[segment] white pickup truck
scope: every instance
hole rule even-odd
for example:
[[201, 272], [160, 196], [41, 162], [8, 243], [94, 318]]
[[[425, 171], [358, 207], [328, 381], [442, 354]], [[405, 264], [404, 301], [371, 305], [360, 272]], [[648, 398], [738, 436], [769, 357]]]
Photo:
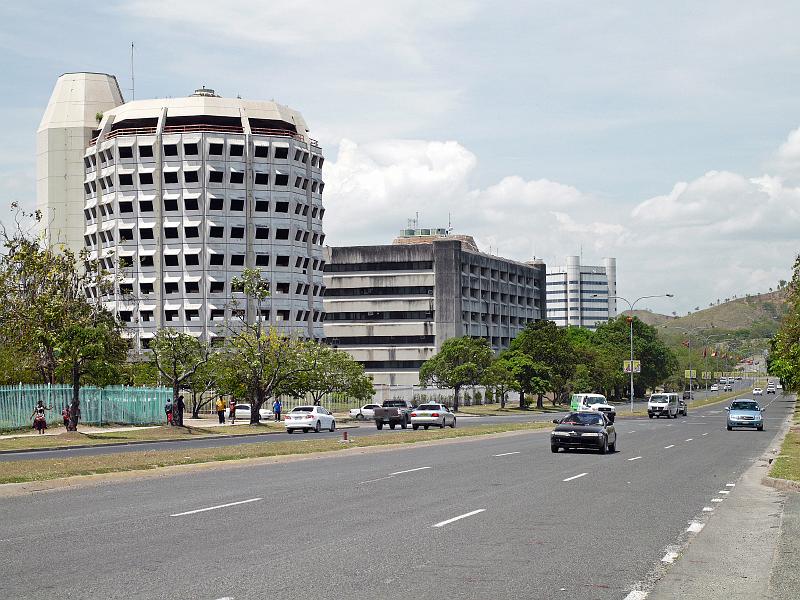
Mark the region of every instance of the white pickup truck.
[[616, 412], [614, 407], [608, 404], [606, 397], [600, 394], [588, 393], [581, 393], [579, 394], [573, 394], [571, 398], [571, 404], [570, 409], [573, 411], [581, 411], [590, 410], [604, 413], [613, 424], [616, 416]]

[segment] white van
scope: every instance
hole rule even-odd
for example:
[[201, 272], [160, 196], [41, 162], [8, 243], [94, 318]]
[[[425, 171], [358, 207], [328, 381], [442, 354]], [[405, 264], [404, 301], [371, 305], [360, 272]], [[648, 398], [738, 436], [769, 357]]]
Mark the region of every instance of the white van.
[[613, 424], [616, 416], [616, 412], [613, 406], [609, 405], [605, 396], [600, 394], [588, 393], [582, 393], [571, 395], [571, 404], [570, 409], [573, 411], [581, 411], [590, 410], [604, 413]]
[[677, 418], [679, 413], [679, 398], [677, 393], [660, 393], [653, 394], [649, 397], [647, 410], [649, 419], [655, 416], [659, 418], [664, 415], [668, 418]]

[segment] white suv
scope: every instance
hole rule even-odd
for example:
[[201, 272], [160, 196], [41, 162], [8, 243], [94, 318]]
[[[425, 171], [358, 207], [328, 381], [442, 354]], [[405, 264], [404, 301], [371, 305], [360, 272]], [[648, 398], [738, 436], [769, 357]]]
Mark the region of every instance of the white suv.
[[677, 418], [679, 413], [679, 399], [677, 394], [673, 393], [660, 393], [658, 394], [652, 394], [649, 399], [647, 409], [648, 417], [652, 419], [655, 416], [659, 418], [663, 415], [669, 418]]

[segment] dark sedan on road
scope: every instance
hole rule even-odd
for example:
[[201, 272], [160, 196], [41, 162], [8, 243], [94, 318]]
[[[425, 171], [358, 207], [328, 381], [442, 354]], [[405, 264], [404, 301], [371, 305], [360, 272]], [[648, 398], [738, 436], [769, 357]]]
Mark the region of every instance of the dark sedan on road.
[[617, 435], [614, 425], [604, 414], [594, 411], [581, 411], [579, 412], [571, 412], [561, 419], [554, 419], [553, 422], [557, 425], [551, 434], [551, 451], [556, 454], [560, 448], [568, 449], [573, 448], [586, 448], [598, 450], [601, 455], [609, 451], [614, 452], [617, 448]]

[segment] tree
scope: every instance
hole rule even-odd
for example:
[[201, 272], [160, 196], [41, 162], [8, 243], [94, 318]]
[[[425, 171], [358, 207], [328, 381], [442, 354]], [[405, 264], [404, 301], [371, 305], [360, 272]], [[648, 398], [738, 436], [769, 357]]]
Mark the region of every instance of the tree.
[[311, 393], [314, 405], [319, 405], [323, 397], [327, 394], [338, 393], [345, 394], [354, 399], [365, 402], [373, 397], [374, 391], [371, 378], [365, 375], [363, 366], [344, 351], [337, 350], [318, 342], [310, 342], [306, 351], [316, 354], [316, 367], [301, 374], [297, 379], [298, 393]]
[[536, 361], [524, 352], [508, 352], [503, 359], [507, 361], [520, 393], [520, 408], [524, 410], [527, 406], [526, 394], [535, 394], [537, 398], [537, 408], [543, 408], [543, 397], [551, 388], [552, 369], [542, 361]]
[[771, 350], [767, 363], [768, 372], [780, 378], [787, 390], [796, 391], [800, 388], [800, 254], [794, 262], [793, 276], [788, 285], [787, 304], [789, 308], [782, 320], [779, 330], [771, 342]]
[[493, 388], [495, 400], [499, 399], [502, 408], [505, 408], [506, 402], [506, 395], [508, 391], [516, 389], [517, 381], [509, 363], [504, 357], [497, 357], [484, 372], [481, 383], [487, 387], [486, 397], [489, 398], [489, 390]]
[[197, 419], [202, 408], [212, 403], [225, 393], [221, 385], [221, 380], [224, 376], [226, 366], [220, 353], [211, 353], [207, 361], [198, 367], [196, 371], [188, 377], [185, 384], [191, 395], [191, 404], [192, 418]]
[[164, 328], [157, 331], [150, 344], [153, 361], [156, 367], [172, 389], [173, 395], [173, 402], [176, 402], [181, 388], [187, 386], [190, 378], [209, 360], [209, 346], [191, 335], [172, 328]]
[[493, 353], [488, 341], [483, 338], [471, 338], [466, 336], [446, 340], [437, 354], [424, 362], [420, 370], [420, 380], [423, 385], [433, 384], [440, 388], [454, 389], [454, 397], [453, 410], [457, 413], [459, 406], [459, 393], [462, 386], [469, 385], [474, 385], [480, 382], [486, 369], [491, 365]]

